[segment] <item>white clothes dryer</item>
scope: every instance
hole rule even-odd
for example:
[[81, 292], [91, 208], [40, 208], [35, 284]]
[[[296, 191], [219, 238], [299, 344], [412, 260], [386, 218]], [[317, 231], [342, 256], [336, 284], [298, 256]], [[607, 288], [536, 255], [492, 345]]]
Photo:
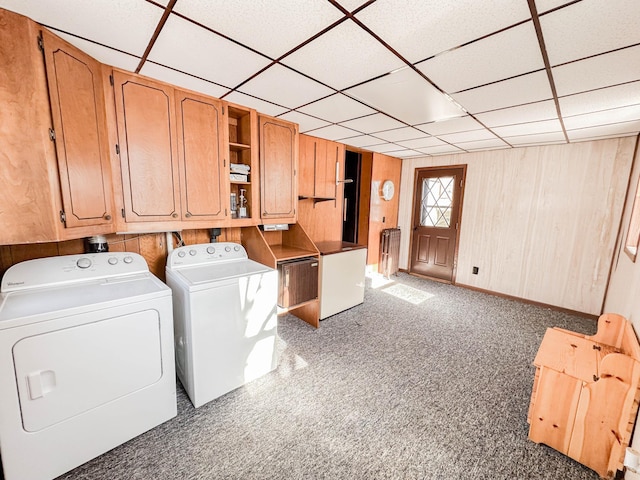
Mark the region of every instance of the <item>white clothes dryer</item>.
[[277, 326], [277, 271], [271, 268], [249, 259], [243, 245], [227, 242], [185, 246], [173, 250], [169, 256], [166, 268], [166, 279], [173, 292], [175, 349], [177, 374], [194, 406], [198, 407], [275, 369], [278, 361], [276, 348]]
[[146, 262], [139, 254], [118, 252], [62, 256], [25, 261], [11, 267], [3, 276], [0, 291], [0, 450], [5, 480], [50, 480], [121, 444], [175, 416], [177, 411], [172, 322], [172, 299], [170, 289], [149, 272]]

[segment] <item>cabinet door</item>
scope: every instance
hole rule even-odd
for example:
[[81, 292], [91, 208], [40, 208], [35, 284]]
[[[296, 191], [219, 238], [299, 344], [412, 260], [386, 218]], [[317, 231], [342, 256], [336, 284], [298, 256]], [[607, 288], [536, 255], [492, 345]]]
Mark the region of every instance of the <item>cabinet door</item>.
[[296, 213], [295, 209], [297, 198], [296, 174], [298, 150], [298, 137], [296, 125], [288, 122], [260, 115], [259, 122], [260, 144], [261, 195], [261, 209], [263, 221], [273, 219], [280, 221], [294, 223], [296, 219]]
[[344, 154], [344, 147], [338, 143], [326, 140], [319, 140], [316, 157], [316, 196], [327, 198], [336, 198], [337, 194], [336, 174], [337, 170], [337, 164], [342, 165]]
[[46, 66], [62, 197], [67, 227], [91, 226], [112, 223], [111, 180], [107, 144], [105, 107], [101, 79], [101, 67], [99, 62], [47, 31], [42, 31]]
[[174, 93], [171, 87], [136, 76], [114, 71], [114, 83], [125, 216], [126, 222], [162, 221], [180, 219], [180, 195], [175, 126]]
[[221, 101], [176, 90], [176, 102], [179, 168], [182, 188], [182, 219], [188, 221], [197, 220], [224, 221], [227, 216], [228, 182], [228, 168], [225, 161], [226, 144], [224, 140], [224, 125], [226, 121], [223, 111]]
[[299, 164], [298, 187], [298, 195], [306, 197], [313, 197], [316, 195], [315, 190], [315, 175], [316, 138], [306, 135], [301, 134], [299, 137]]

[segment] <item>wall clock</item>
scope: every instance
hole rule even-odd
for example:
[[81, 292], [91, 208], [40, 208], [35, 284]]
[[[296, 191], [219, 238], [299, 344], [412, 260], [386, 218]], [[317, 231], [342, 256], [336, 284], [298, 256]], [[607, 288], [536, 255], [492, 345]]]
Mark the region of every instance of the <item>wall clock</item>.
[[387, 201], [389, 201], [393, 198], [395, 189], [394, 184], [392, 180], [385, 180], [382, 186], [382, 198]]

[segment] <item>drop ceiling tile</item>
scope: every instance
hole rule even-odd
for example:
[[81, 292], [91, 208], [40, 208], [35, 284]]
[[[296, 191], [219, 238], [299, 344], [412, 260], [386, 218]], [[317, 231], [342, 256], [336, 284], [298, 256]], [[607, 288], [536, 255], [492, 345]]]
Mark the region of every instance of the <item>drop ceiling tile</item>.
[[478, 140], [480, 141], [466, 142], [456, 143], [456, 146], [467, 151], [485, 150], [489, 150], [507, 148], [512, 148], [508, 144], [501, 140], [496, 138], [497, 139]]
[[399, 149], [401, 150], [396, 150], [385, 153], [385, 155], [398, 158], [405, 158], [419, 156], [424, 155], [417, 151], [410, 149]]
[[377, 113], [375, 114], [366, 116], [344, 122], [341, 122], [341, 125], [366, 133], [373, 133], [390, 129], [403, 127], [404, 124], [381, 113]]
[[531, 17], [526, 1], [500, 0], [463, 0], [453, 1], [431, 0], [378, 0], [355, 15], [360, 20], [408, 60], [413, 63], [514, 24]]
[[295, 111], [291, 111], [284, 114], [278, 117], [298, 124], [301, 133], [305, 133], [307, 131], [312, 130], [326, 126], [330, 124], [329, 122], [320, 119]]
[[575, 115], [631, 105], [640, 103], [640, 81], [636, 81], [631, 83], [563, 97], [559, 98], [561, 109], [563, 115]]
[[340, 0], [336, 3], [338, 3], [344, 8], [350, 12], [352, 12], [362, 5], [368, 2], [364, 0]]
[[464, 151], [456, 146], [452, 145], [444, 144], [446, 145], [436, 146], [431, 147], [416, 149], [422, 153], [430, 155], [442, 155], [449, 154], [464, 153]]
[[419, 149], [429, 147], [446, 145], [446, 143], [439, 139], [435, 137], [425, 137], [417, 139], [400, 141], [396, 142], [397, 144], [407, 148], [414, 149]]
[[533, 22], [529, 22], [491, 36], [482, 40], [448, 52], [415, 65], [442, 89], [447, 92], [454, 92], [545, 68]]
[[305, 106], [299, 108], [298, 111], [324, 119], [330, 122], [337, 123], [363, 116], [375, 113], [375, 110], [342, 94], [338, 93]]
[[234, 87], [251, 75], [268, 64], [269, 60], [229, 41], [194, 24], [175, 15], [171, 15], [168, 19], [149, 55], [150, 60], [228, 87]]
[[521, 135], [556, 132], [562, 132], [562, 127], [558, 119], [553, 119], [544, 121], [523, 123], [492, 128], [493, 132], [500, 137], [509, 137]]
[[362, 28], [351, 21], [345, 21], [282, 60], [283, 63], [332, 87], [339, 90], [392, 71], [406, 64]]
[[487, 126], [492, 128], [494, 127], [514, 124], [519, 123], [546, 120], [557, 118], [557, 112], [554, 100], [549, 100], [540, 102], [524, 105], [496, 110], [490, 112], [477, 114], [476, 118], [482, 122]]
[[424, 124], [415, 125], [417, 128], [432, 135], [437, 135], [453, 133], [465, 131], [476, 130], [482, 126], [470, 116], [466, 115], [466, 116], [455, 118]]
[[384, 112], [409, 124], [417, 124], [465, 115], [463, 111], [454, 103], [449, 100], [412, 69], [407, 68], [356, 87], [347, 90], [346, 93]]
[[543, 13], [560, 6], [565, 5], [572, 2], [574, 0], [537, 0], [535, 1], [538, 14], [543, 14]]
[[371, 146], [367, 147], [366, 149], [377, 153], [386, 154], [393, 151], [397, 151], [402, 148], [392, 143], [388, 143], [386, 144]]
[[102, 0], [88, 1], [82, 0], [46, 1], [3, 0], [1, 7], [24, 15], [46, 26], [71, 33], [77, 36], [138, 56], [142, 56], [165, 9], [140, 0]]
[[640, 133], [640, 120], [633, 121], [620, 123], [572, 130], [568, 130], [567, 134], [570, 140], [582, 140], [602, 138], [625, 136], [634, 135]]
[[351, 146], [360, 148], [367, 147], [373, 145], [378, 145], [386, 142], [383, 140], [367, 135], [359, 135], [356, 136], [340, 139], [340, 142]]
[[469, 142], [492, 139], [493, 140], [497, 139], [496, 136], [486, 129], [480, 129], [478, 130], [455, 133], [444, 135], [437, 136], [442, 140], [446, 142], [456, 144], [464, 142]]
[[239, 90], [243, 92], [292, 109], [308, 103], [320, 98], [325, 97], [334, 91], [283, 66], [276, 64], [269, 68], [265, 71], [242, 86]]
[[505, 141], [515, 146], [533, 145], [559, 143], [566, 143], [566, 142], [563, 132], [553, 132], [551, 133], [547, 133], [528, 135], [524, 135], [509, 137], [503, 137]]
[[374, 133], [375, 136], [384, 140], [392, 142], [415, 139], [419, 138], [424, 137], [424, 133], [421, 131], [411, 127], [405, 127], [401, 128], [395, 129]]
[[341, 12], [325, 0], [280, 0], [276, 1], [262, 0], [250, 1], [232, 0], [181, 0], [176, 3], [174, 10], [222, 34], [275, 59], [289, 51], [342, 17]]
[[107, 47], [61, 32], [52, 29], [52, 32], [104, 64], [120, 68], [131, 71], [135, 70], [140, 61], [139, 57], [135, 56]]
[[476, 113], [545, 100], [553, 98], [546, 72], [537, 72], [474, 89], [451, 95], [454, 99], [471, 113]]
[[599, 126], [630, 121], [640, 120], [640, 104], [630, 106], [585, 114], [572, 116], [565, 116], [564, 121], [565, 127], [572, 130], [575, 129], [595, 126]]
[[540, 17], [540, 21], [551, 66], [616, 49], [640, 42], [640, 29], [637, 22], [640, 17], [640, 3], [636, 0], [584, 0], [574, 4]]
[[234, 91], [225, 97], [225, 100], [255, 109], [260, 113], [275, 116], [282, 114], [290, 109], [253, 97], [237, 91]]
[[143, 75], [183, 88], [191, 90], [215, 97], [219, 98], [230, 90], [221, 86], [169, 68], [147, 61], [144, 65], [140, 72]]
[[331, 125], [317, 129], [307, 132], [311, 135], [322, 138], [330, 140], [336, 140], [344, 138], [352, 137], [358, 134], [359, 132], [343, 127], [336, 125]]
[[560, 96], [613, 85], [640, 79], [640, 45], [611, 53], [552, 68], [552, 72], [556, 86], [557, 92]]

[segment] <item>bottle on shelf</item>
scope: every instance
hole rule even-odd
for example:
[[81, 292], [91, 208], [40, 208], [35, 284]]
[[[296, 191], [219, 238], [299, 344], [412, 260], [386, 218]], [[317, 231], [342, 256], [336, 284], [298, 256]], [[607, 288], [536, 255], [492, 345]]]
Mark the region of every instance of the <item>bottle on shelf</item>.
[[246, 189], [242, 188], [240, 189], [239, 204], [239, 218], [245, 218], [248, 216], [247, 213], [247, 206]]

